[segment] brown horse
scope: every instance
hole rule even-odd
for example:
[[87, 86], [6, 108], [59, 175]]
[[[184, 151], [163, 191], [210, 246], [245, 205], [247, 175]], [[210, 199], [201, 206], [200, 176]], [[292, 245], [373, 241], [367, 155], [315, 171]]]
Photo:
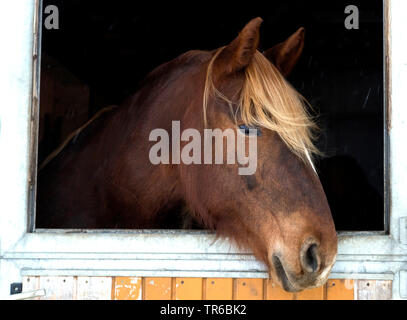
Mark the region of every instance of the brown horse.
[[[325, 282], [334, 263], [337, 252], [337, 235], [325, 195], [310, 158], [317, 151], [312, 142], [314, 125], [300, 96], [284, 78], [294, 67], [303, 49], [304, 41], [304, 28], [300, 29], [285, 41], [262, 53], [258, 52], [260, 17], [249, 22], [236, 39], [226, 46], [213, 51], [190, 51], [159, 67], [148, 76], [139, 91], [116, 110], [107, 112], [94, 121], [39, 173], [37, 228], [166, 228], [174, 226], [175, 213], [183, 211], [200, 221], [206, 229], [216, 230], [217, 235], [229, 238], [242, 247], [251, 249], [257, 258], [267, 265], [270, 274], [286, 291], [297, 291], [321, 285]], [[172, 121], [180, 121], [182, 128], [194, 128], [200, 132], [206, 128], [234, 129], [255, 127], [259, 130], [257, 170], [253, 175], [237, 175], [237, 165], [229, 164], [169, 164], [153, 165], [149, 159], [149, 151], [153, 144], [148, 137], [153, 129], [162, 128], [170, 132]]]

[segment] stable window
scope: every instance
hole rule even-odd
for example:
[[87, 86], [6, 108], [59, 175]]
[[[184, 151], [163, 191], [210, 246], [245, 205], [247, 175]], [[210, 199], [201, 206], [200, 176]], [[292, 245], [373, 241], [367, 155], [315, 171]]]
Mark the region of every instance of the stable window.
[[[212, 244], [213, 235], [204, 230], [47, 230], [35, 225], [37, 165], [76, 128], [105, 106], [120, 103], [153, 68], [191, 49], [213, 49], [229, 42], [240, 28], [255, 15], [264, 19], [262, 46], [267, 48], [280, 41], [301, 26], [307, 28], [306, 47], [303, 56], [289, 79], [317, 110], [322, 131], [319, 146], [326, 155], [317, 165], [339, 233], [339, 255], [331, 277], [342, 278], [390, 279], [402, 285], [406, 268], [406, 236], [404, 231], [407, 219], [403, 214], [407, 207], [402, 196], [402, 186], [407, 177], [405, 166], [407, 155], [403, 148], [404, 122], [407, 118], [403, 105], [404, 98], [403, 82], [407, 81], [406, 50], [402, 35], [405, 24], [402, 14], [407, 8], [402, 1], [371, 1], [367, 4], [355, 3], [359, 13], [358, 28], [348, 28], [345, 23], [347, 2], [343, 1], [327, 4], [325, 0], [309, 3], [290, 1], [272, 9], [260, 5], [232, 14], [202, 10], [199, 14], [159, 13], [128, 4], [114, 5], [110, 2], [101, 2], [97, 5], [75, 1], [47, 1], [43, 0], [11, 5], [20, 13], [11, 25], [15, 26], [15, 37], [3, 39], [10, 63], [0, 80], [8, 108], [2, 109], [0, 139], [2, 180], [0, 184], [3, 200], [0, 205], [1, 255], [0, 293], [6, 295], [10, 284], [24, 275], [104, 275], [177, 276], [266, 277], [266, 269], [247, 252], [241, 252], [222, 241]], [[59, 28], [45, 28], [44, 9], [50, 5], [58, 7]], [[393, 288], [394, 297], [404, 297], [405, 291]], [[3, 23], [11, 22], [11, 17], [4, 16]]]
[[[318, 1], [307, 3], [299, 1], [289, 1], [269, 11], [267, 5], [257, 4], [250, 9], [244, 8], [232, 16], [221, 10], [180, 11], [174, 10], [170, 16], [166, 10], [158, 12], [152, 8], [142, 8], [137, 4], [102, 1], [96, 5], [75, 1], [43, 1], [44, 9], [53, 4], [57, 8], [59, 21], [52, 21], [52, 13], [46, 15], [50, 27], [42, 27], [41, 48], [41, 83], [39, 116], [38, 161], [39, 165], [73, 132], [100, 110], [111, 105], [118, 105], [126, 98], [137, 91], [137, 85], [154, 68], [191, 49], [212, 49], [228, 43], [246, 22], [257, 15], [264, 19], [260, 48], [264, 50], [285, 39], [302, 25], [306, 29], [305, 50], [289, 79], [315, 108], [321, 130], [318, 146], [325, 156], [317, 162], [317, 169], [331, 208], [337, 231], [387, 231], [387, 211], [386, 186], [384, 182], [386, 168], [385, 143], [387, 132], [385, 128], [383, 6], [382, 1], [374, 1], [352, 8], [344, 0], [334, 4]], [[36, 228], [42, 228], [38, 218]]]

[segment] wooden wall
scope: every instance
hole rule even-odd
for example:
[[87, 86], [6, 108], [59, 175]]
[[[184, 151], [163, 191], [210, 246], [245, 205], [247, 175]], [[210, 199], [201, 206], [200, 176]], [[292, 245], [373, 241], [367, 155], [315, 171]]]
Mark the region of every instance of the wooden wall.
[[329, 280], [324, 286], [294, 294], [288, 293], [284, 291], [270, 280], [264, 279], [199, 278], [169, 278], [147, 277], [68, 277], [26, 276], [23, 281], [23, 292], [39, 289], [46, 289], [45, 299], [88, 299], [95, 300], [99, 299], [110, 300], [211, 300], [349, 300], [391, 299], [391, 281], [351, 280]]

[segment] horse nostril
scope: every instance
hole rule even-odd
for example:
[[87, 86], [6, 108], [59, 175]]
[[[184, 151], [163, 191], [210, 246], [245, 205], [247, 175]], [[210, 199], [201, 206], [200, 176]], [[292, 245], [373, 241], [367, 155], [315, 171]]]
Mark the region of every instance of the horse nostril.
[[320, 258], [318, 254], [318, 247], [316, 243], [309, 245], [308, 244], [304, 246], [301, 252], [301, 264], [304, 270], [308, 272], [309, 273], [314, 273], [318, 271], [320, 264]]

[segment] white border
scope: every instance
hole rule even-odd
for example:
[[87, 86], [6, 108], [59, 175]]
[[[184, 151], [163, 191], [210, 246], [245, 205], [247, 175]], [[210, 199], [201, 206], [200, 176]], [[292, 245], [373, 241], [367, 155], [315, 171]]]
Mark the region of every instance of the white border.
[[[27, 233], [27, 210], [29, 183], [30, 122], [31, 118], [35, 12], [36, 0], [12, 0], [0, 5], [0, 39], [2, 46], [0, 65], [0, 95], [2, 99], [0, 106], [0, 297], [8, 297], [11, 283], [21, 282], [23, 275], [156, 276], [223, 277], [267, 277], [265, 266], [255, 260], [250, 253], [239, 251], [226, 241], [214, 241], [213, 235], [206, 232], [159, 231], [115, 232]], [[352, 234], [340, 234], [339, 239], [339, 254], [330, 278], [369, 279], [393, 279], [393, 299], [400, 299], [400, 292], [404, 292], [405, 278], [399, 276], [401, 270], [407, 270], [407, 246], [401, 244], [400, 234], [401, 218], [407, 218], [407, 198], [403, 193], [407, 177], [407, 149], [404, 144], [407, 131], [407, 109], [405, 105], [407, 98], [407, 44], [405, 40], [407, 2], [403, 0], [387, 0], [390, 14], [389, 25], [390, 30], [389, 49], [390, 70], [389, 77], [389, 104], [391, 101], [390, 158], [391, 162], [390, 171], [390, 235], [366, 233]]]

